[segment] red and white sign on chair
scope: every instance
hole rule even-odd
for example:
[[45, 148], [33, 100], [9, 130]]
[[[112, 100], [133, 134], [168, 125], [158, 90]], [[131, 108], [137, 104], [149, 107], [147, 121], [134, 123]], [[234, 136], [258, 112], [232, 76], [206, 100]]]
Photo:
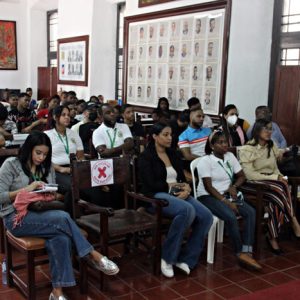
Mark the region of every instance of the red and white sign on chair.
[[91, 168], [91, 183], [92, 187], [96, 186], [109, 185], [114, 183], [113, 170], [113, 161], [112, 159], [109, 159], [105, 160], [95, 160], [90, 162]]

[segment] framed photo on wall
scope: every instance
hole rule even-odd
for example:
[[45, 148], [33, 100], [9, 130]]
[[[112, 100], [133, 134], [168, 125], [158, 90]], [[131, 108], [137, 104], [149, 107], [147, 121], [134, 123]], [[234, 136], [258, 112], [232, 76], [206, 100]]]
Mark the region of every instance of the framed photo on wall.
[[151, 5], [160, 4], [173, 1], [177, 1], [175, 0], [139, 0], [139, 7], [142, 7]]
[[12, 21], [0, 20], [0, 70], [17, 70], [18, 66], [17, 61], [17, 50], [16, 27], [16, 22]]
[[58, 42], [58, 83], [61, 84], [77, 85], [84, 86], [88, 86], [88, 64], [89, 42], [89, 36], [87, 35], [85, 36], [73, 37], [69, 38], [59, 39]]
[[229, 32], [231, 4], [231, 0], [220, 0], [211, 2], [130, 17], [125, 18], [124, 37], [125, 44], [124, 51], [124, 76], [123, 99], [129, 103], [137, 106], [153, 108], [157, 106], [158, 98], [163, 97], [168, 98], [171, 109], [180, 111], [187, 108], [187, 100], [192, 97], [196, 97], [200, 99], [203, 109], [207, 114], [218, 115], [224, 106], [226, 79]]

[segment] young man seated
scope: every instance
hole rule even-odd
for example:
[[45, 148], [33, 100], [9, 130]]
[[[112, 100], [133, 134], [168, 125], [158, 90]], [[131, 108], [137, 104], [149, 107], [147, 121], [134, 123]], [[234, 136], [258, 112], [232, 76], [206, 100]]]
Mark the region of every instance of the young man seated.
[[[84, 114], [84, 119], [83, 123], [80, 122], [77, 124], [82, 123], [80, 124], [78, 132], [80, 137], [83, 143], [84, 149], [84, 153], [90, 153], [90, 141], [92, 137], [93, 133], [99, 126], [97, 110], [98, 106], [96, 105], [89, 105], [85, 110], [83, 114]], [[71, 129], [73, 130], [74, 125]]]
[[[191, 97], [187, 102], [188, 106], [190, 111], [195, 108], [198, 108], [202, 110], [202, 107], [199, 99], [195, 97]], [[202, 127], [205, 128], [212, 128], [214, 126], [212, 120], [208, 115], [204, 115], [204, 119]]]
[[189, 116], [190, 112], [189, 110], [185, 110], [179, 114], [176, 120], [174, 120], [170, 121], [170, 125], [172, 129], [172, 148], [175, 149], [178, 147], [178, 143], [179, 137], [186, 129], [188, 127], [189, 121]]
[[[279, 149], [284, 149], [287, 147], [287, 143], [277, 123], [276, 123], [272, 121], [272, 133], [271, 138], [276, 145]], [[266, 119], [271, 121], [272, 119], [272, 114], [270, 110], [267, 106], [258, 106], [255, 111], [255, 114], [256, 120], [261, 119]], [[248, 129], [247, 134], [248, 140], [252, 139], [252, 133], [253, 125]]]
[[30, 96], [29, 95], [25, 93], [21, 93], [18, 97], [18, 104], [17, 108], [13, 109], [9, 112], [8, 119], [16, 123], [17, 127], [19, 133], [29, 133], [33, 130], [40, 130], [40, 125], [48, 124], [47, 123], [47, 119], [43, 118], [38, 120], [34, 111], [29, 109], [30, 100]]
[[134, 147], [134, 144], [130, 130], [127, 124], [121, 124], [116, 122], [116, 116], [113, 108], [108, 104], [103, 104], [99, 111], [102, 118], [103, 122], [93, 133], [92, 141], [95, 148], [99, 154], [101, 158], [106, 158], [120, 156], [123, 152], [128, 153], [132, 151]]
[[7, 119], [8, 117], [8, 112], [6, 108], [6, 107], [1, 104], [0, 105], [0, 132], [4, 139], [8, 140], [12, 140], [13, 136], [13, 134], [16, 134], [17, 132], [17, 128], [15, 123], [14, 122]]
[[121, 113], [125, 124], [127, 124], [130, 130], [133, 137], [141, 137], [145, 138], [145, 132], [143, 127], [139, 122], [135, 122], [134, 113], [134, 107], [128, 104], [124, 104], [121, 108]]
[[17, 95], [12, 93], [11, 95], [10, 93], [8, 100], [9, 106], [7, 108], [8, 112], [12, 110], [17, 108], [18, 104], [18, 97]]
[[202, 110], [198, 106], [190, 111], [190, 122], [188, 128], [179, 136], [179, 140], [178, 145], [186, 161], [191, 161], [198, 157], [206, 155], [204, 150], [206, 142], [211, 132], [211, 128], [203, 128], [204, 114]]

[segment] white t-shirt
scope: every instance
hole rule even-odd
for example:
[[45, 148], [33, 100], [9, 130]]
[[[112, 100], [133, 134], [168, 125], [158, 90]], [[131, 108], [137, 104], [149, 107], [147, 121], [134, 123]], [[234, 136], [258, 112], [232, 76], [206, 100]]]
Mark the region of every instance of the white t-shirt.
[[79, 133], [79, 128], [83, 123], [84, 125], [84, 121], [83, 120], [77, 123], [71, 127], [71, 130], [77, 133], [78, 135]]
[[[231, 152], [227, 152], [224, 156], [224, 161], [218, 158], [212, 154], [211, 155], [207, 155], [201, 158], [197, 167], [198, 174], [199, 178], [211, 178], [212, 182], [212, 186], [222, 195], [228, 189], [231, 184], [231, 177], [236, 174], [242, 170], [241, 166], [235, 156]], [[202, 180], [200, 180], [197, 189], [197, 196], [207, 195], [210, 194], [206, 191]]]
[[167, 175], [166, 181], [168, 184], [171, 183], [176, 183], [177, 181], [177, 173], [175, 169], [174, 170], [173, 166], [168, 166], [170, 167], [166, 167]]
[[96, 148], [101, 145], [104, 145], [109, 149], [115, 148], [120, 146], [124, 144], [124, 141], [128, 138], [132, 138], [132, 135], [130, 130], [127, 124], [116, 123], [114, 128], [108, 127], [103, 123], [93, 132], [93, 134], [92, 141], [95, 148]]
[[77, 151], [83, 150], [83, 146], [82, 141], [79, 135], [75, 132], [68, 128], [66, 130], [66, 136], [61, 136], [62, 140], [60, 139], [58, 134], [56, 130], [54, 129], [46, 131], [45, 132], [49, 137], [51, 141], [52, 147], [52, 163], [60, 165], [65, 165], [70, 164], [69, 154], [68, 155], [65, 148], [66, 144], [66, 137], [67, 137], [69, 148], [69, 153], [74, 153], [76, 154]]

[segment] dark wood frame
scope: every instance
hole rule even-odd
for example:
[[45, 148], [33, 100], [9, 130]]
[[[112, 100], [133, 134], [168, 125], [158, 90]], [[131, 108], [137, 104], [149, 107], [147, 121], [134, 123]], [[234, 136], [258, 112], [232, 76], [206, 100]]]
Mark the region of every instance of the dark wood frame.
[[[230, 29], [231, 9], [231, 4], [232, 0], [216, 0], [218, 1], [209, 2], [183, 7], [150, 13], [133, 16], [126, 17], [124, 20], [124, 46], [123, 53], [124, 57], [123, 62], [123, 89], [122, 98], [126, 104], [127, 100], [127, 77], [128, 55], [129, 24], [132, 22], [136, 22], [161, 18], [173, 16], [183, 15], [193, 13], [208, 11], [208, 10], [225, 9], [224, 29], [223, 44], [223, 48], [221, 68], [221, 81], [220, 90], [219, 113], [222, 112], [225, 104], [227, 73], [228, 50]], [[142, 112], [151, 113], [153, 109], [152, 107], [135, 106], [138, 111]]]
[[[86, 35], [84, 36], [72, 37], [68, 38], [60, 39], [56, 42], [58, 42], [58, 58], [57, 56], [58, 62], [57, 70], [58, 74], [58, 84], [74, 85], [81, 86], [87, 86], [88, 84], [88, 66], [89, 58], [88, 60], [89, 54], [89, 37], [90, 36]], [[85, 52], [86, 50], [85, 61], [85, 79], [84, 81], [64, 80], [60, 80], [59, 78], [60, 64], [60, 46], [61, 44], [77, 42], [82, 42], [80, 41], [85, 41], [86, 43], [86, 47]]]
[[152, 1], [148, 3], [144, 3], [143, 0], [139, 0], [138, 7], [143, 7], [147, 6], [160, 4], [168, 2], [177, 1], [175, 0], [149, 0]]
[[17, 44], [16, 27], [16, 21], [6, 20], [0, 20], [0, 22], [4, 22], [11, 23], [14, 25], [14, 30], [15, 46], [15, 50], [16, 64], [14, 68], [1, 68], [0, 66], [0, 70], [18, 70], [18, 66], [17, 49]]
[[57, 51], [54, 51], [50, 52], [50, 27], [49, 22], [50, 16], [54, 13], [59, 11], [56, 9], [54, 10], [47, 11], [47, 66], [50, 67], [50, 63], [51, 59], [57, 59]]

